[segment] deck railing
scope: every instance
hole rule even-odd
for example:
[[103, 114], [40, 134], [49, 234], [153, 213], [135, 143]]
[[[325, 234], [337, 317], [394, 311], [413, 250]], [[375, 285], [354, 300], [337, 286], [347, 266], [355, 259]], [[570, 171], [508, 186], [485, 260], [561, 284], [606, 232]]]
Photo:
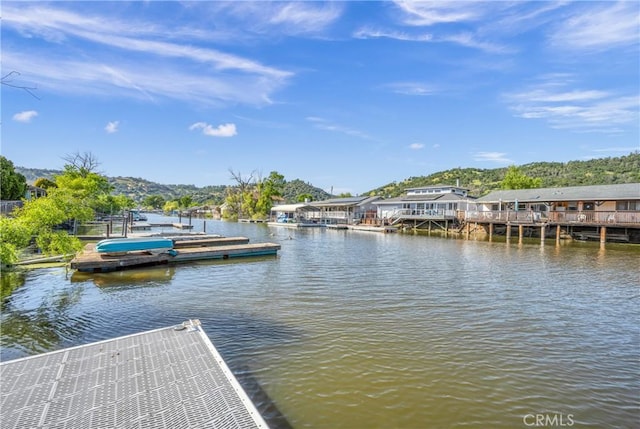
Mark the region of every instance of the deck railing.
[[468, 223], [469, 221], [488, 222], [494, 221], [501, 222], [519, 222], [540, 223], [544, 222], [557, 223], [568, 223], [595, 224], [599, 225], [608, 224], [640, 225], [640, 211], [551, 211], [547, 212], [525, 211], [468, 211], [464, 213], [464, 218]]

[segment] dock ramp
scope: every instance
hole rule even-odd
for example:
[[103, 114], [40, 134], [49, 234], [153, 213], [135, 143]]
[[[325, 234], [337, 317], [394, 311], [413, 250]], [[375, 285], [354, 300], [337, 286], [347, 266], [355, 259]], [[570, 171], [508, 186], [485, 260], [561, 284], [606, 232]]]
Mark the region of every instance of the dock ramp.
[[178, 325], [0, 363], [0, 407], [1, 413], [0, 428], [20, 429], [25, 428], [151, 428], [155, 429], [196, 428], [226, 429], [231, 428], [268, 428], [266, 423], [203, 330], [198, 320], [190, 320]]

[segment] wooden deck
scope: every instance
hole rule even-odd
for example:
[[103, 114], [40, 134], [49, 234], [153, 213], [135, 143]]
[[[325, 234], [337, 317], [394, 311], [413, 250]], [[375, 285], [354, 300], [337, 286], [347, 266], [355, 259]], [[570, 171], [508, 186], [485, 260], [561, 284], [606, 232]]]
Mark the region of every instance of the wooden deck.
[[71, 268], [79, 271], [90, 272], [98, 272], [113, 271], [136, 267], [178, 263], [203, 260], [270, 255], [276, 255], [281, 246], [274, 243], [263, 243], [249, 244], [247, 239], [247, 243], [241, 244], [204, 245], [200, 246], [180, 247], [171, 252], [156, 253], [152, 252], [133, 252], [117, 255], [106, 255], [95, 251], [95, 244], [87, 244], [82, 252], [73, 259], [70, 264]]

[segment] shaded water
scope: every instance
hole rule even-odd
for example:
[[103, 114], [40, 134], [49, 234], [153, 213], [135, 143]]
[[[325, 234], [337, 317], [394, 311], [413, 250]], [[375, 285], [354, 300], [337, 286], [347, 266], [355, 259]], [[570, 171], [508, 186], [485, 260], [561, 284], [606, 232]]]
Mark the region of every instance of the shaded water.
[[535, 427], [536, 417], [547, 426], [635, 428], [640, 417], [640, 329], [637, 318], [640, 293], [639, 249], [633, 246], [609, 245], [604, 250], [587, 242], [556, 247], [554, 243], [507, 244], [402, 235], [316, 229], [291, 230], [258, 225], [207, 221], [207, 232], [228, 236], [243, 235], [255, 242], [273, 241], [283, 245], [278, 256], [202, 263], [95, 275], [69, 274], [62, 268], [38, 270], [24, 274], [23, 283], [2, 304], [1, 356], [4, 360], [171, 325], [192, 317], [200, 319], [208, 335], [262, 409], [266, 407], [264, 392], [294, 428], [498, 428]]

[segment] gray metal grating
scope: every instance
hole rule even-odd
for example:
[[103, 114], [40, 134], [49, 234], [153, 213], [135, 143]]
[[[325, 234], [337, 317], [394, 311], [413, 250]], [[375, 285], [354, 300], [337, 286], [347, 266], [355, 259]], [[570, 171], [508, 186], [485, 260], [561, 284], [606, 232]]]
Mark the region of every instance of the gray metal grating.
[[155, 429], [204, 428], [220, 429], [268, 427], [196, 320], [191, 320], [180, 325], [11, 361], [0, 363], [0, 429], [44, 428], [151, 428]]

